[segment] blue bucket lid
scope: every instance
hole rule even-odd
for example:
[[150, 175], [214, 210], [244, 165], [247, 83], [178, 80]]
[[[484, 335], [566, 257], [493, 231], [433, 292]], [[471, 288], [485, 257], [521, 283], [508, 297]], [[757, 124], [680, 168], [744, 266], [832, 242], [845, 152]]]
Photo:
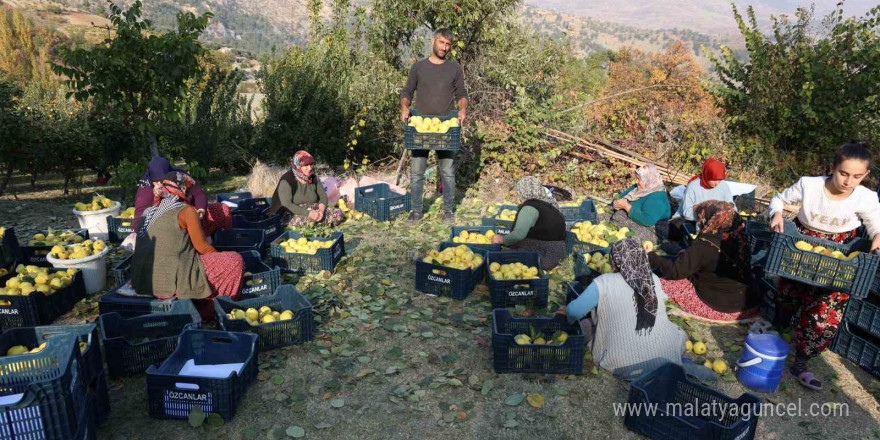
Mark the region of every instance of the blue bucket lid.
[[777, 336], [772, 334], [759, 334], [749, 333], [746, 338], [745, 344], [752, 348], [753, 350], [766, 356], [775, 357], [786, 357], [789, 351], [789, 346], [784, 340]]

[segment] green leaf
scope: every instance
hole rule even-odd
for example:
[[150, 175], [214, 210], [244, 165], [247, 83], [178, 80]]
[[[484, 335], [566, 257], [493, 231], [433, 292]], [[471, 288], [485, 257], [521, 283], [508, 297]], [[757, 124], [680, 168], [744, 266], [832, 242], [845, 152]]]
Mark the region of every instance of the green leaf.
[[291, 425], [291, 426], [287, 428], [286, 433], [287, 436], [293, 438], [301, 438], [305, 436], [305, 431], [302, 427], [295, 425]]
[[285, 378], [283, 376], [279, 375], [276, 375], [272, 376], [271, 381], [274, 385], [281, 385], [285, 382]]
[[518, 422], [514, 419], [509, 419], [504, 422], [503, 426], [506, 428], [513, 429], [519, 426], [519, 422]]
[[245, 440], [254, 440], [256, 439], [258, 434], [256, 430], [252, 428], [247, 428], [243, 430], [242, 435]]
[[212, 413], [207, 416], [206, 421], [207, 425], [213, 428], [217, 428], [222, 427], [225, 423], [225, 421], [221, 415], [216, 413]]
[[486, 395], [492, 390], [494, 386], [494, 382], [490, 379], [483, 382], [481, 390], [481, 394], [485, 396]]
[[509, 396], [505, 399], [504, 403], [509, 406], [517, 406], [522, 403], [525, 398], [525, 394], [516, 394]]
[[319, 422], [314, 425], [316, 429], [321, 430], [328, 429], [332, 427], [332, 425], [325, 422]]
[[188, 421], [191, 426], [195, 428], [201, 427], [205, 420], [205, 414], [202, 409], [198, 404], [192, 407], [188, 416]]
[[335, 398], [330, 401], [330, 405], [334, 408], [341, 408], [343, 407], [345, 403], [344, 399], [340, 398]]

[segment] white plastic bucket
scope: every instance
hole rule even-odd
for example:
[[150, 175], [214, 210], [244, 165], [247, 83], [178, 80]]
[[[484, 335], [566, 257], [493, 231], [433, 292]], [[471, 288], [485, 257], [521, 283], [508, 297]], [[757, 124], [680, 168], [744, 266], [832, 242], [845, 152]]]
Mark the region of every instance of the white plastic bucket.
[[78, 259], [65, 259], [63, 260], [55, 258], [51, 255], [47, 255], [47, 261], [52, 264], [55, 268], [74, 268], [78, 269], [82, 272], [86, 290], [88, 294], [99, 292], [104, 288], [106, 281], [106, 269], [107, 269], [105, 256], [109, 251], [109, 247], [105, 247], [100, 254], [90, 256]]
[[77, 217], [80, 227], [89, 230], [89, 238], [94, 239], [100, 239], [105, 241], [109, 239], [109, 235], [108, 226], [106, 218], [109, 215], [117, 218], [121, 212], [121, 204], [115, 201], [113, 206], [97, 211], [79, 211], [73, 208], [73, 214]]

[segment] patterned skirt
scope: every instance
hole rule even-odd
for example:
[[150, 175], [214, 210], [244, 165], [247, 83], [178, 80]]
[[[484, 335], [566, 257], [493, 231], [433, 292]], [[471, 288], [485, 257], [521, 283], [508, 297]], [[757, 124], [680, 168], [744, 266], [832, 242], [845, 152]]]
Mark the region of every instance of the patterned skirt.
[[722, 312], [715, 310], [703, 302], [699, 297], [693, 284], [688, 279], [676, 280], [667, 280], [661, 278], [661, 287], [671, 300], [678, 304], [683, 311], [695, 317], [713, 321], [729, 322], [733, 322], [754, 317], [757, 310], [756, 308], [738, 312]]
[[194, 301], [203, 320], [210, 321], [214, 319], [213, 299], [217, 296], [225, 296], [230, 297], [234, 300], [238, 298], [244, 271], [244, 264], [242, 256], [236, 252], [215, 252], [199, 256], [205, 267], [207, 279], [212, 292], [210, 297]]
[[202, 227], [206, 236], [210, 236], [215, 232], [219, 230], [227, 230], [232, 229], [231, 212], [228, 206], [222, 203], [212, 203], [207, 205], [205, 216], [201, 220]]

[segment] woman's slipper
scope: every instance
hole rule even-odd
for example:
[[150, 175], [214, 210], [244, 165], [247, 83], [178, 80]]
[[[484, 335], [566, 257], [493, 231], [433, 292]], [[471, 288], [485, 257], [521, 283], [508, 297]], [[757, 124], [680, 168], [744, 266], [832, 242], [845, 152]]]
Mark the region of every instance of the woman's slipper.
[[822, 390], [822, 386], [821, 382], [816, 379], [812, 372], [808, 371], [804, 371], [797, 375], [797, 379], [801, 385], [807, 388], [818, 391]]

